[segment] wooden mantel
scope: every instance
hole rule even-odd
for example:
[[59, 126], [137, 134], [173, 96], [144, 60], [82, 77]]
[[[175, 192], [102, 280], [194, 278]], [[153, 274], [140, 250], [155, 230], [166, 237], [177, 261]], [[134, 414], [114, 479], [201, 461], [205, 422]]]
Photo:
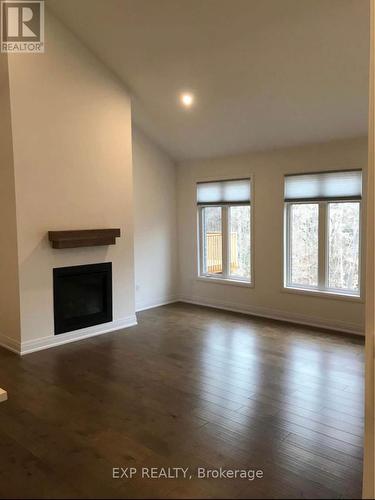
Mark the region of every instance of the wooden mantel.
[[52, 247], [56, 249], [74, 248], [79, 247], [91, 246], [112, 245], [116, 244], [116, 238], [121, 236], [120, 229], [116, 228], [117, 229], [99, 229], [79, 230], [57, 231], [49, 231], [48, 236]]
[[0, 403], [7, 400], [7, 392], [0, 388]]

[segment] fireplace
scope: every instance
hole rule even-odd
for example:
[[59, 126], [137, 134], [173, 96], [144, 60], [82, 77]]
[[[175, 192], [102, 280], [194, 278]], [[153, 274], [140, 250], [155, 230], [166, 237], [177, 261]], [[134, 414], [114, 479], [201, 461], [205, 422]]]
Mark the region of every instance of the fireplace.
[[53, 269], [54, 311], [55, 335], [112, 321], [112, 263], [97, 264], [58, 268]]

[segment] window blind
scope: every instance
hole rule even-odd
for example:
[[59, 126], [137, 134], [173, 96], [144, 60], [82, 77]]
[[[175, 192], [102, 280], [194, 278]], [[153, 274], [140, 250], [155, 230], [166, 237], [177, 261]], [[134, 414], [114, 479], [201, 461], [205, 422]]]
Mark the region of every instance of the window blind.
[[219, 205], [236, 203], [237, 204], [249, 204], [251, 196], [250, 179], [239, 179], [237, 180], [229, 180], [210, 182], [201, 182], [197, 184], [197, 201], [198, 205]]
[[285, 176], [285, 182], [284, 195], [285, 201], [306, 201], [337, 200], [360, 200], [362, 197], [362, 170], [348, 170], [346, 171], [324, 172], [317, 173], [290, 175]]

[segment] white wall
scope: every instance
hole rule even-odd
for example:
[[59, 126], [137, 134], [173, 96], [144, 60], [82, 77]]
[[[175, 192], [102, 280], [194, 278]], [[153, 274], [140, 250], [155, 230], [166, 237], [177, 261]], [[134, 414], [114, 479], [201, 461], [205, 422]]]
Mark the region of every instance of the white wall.
[[176, 178], [176, 168], [170, 158], [137, 129], [133, 129], [133, 161], [134, 183], [134, 223], [136, 306], [138, 310], [175, 300], [177, 295], [177, 221]]
[[6, 54], [0, 54], [0, 108], [1, 112], [0, 127], [0, 223], [2, 231], [0, 250], [0, 345], [4, 343], [14, 347], [20, 342], [20, 315], [17, 248], [16, 217], [15, 188], [13, 161], [13, 151], [10, 108], [8, 69], [7, 58]]
[[[16, 189], [21, 315], [22, 348], [29, 349], [47, 345], [54, 335], [52, 280], [52, 268], [57, 267], [112, 261], [113, 268], [114, 327], [127, 326], [134, 318], [133, 208], [131, 137], [131, 110], [129, 97], [119, 82], [70, 32], [47, 11], [46, 22], [46, 53], [41, 55], [17, 54], [9, 57], [9, 66]], [[120, 227], [122, 234], [115, 246], [59, 250], [52, 250], [46, 237], [48, 230], [103, 228]], [[94, 327], [85, 333], [97, 332], [98, 328]], [[101, 328], [110, 328], [112, 324], [105, 324]]]
[[[366, 169], [367, 159], [367, 138], [362, 138], [258, 153], [215, 159], [180, 163], [178, 170], [178, 176], [180, 293], [181, 299], [195, 302], [268, 316], [363, 333], [364, 327], [364, 303], [294, 294], [282, 291], [283, 191], [283, 176], [287, 173], [360, 167]], [[234, 177], [253, 176], [254, 246], [254, 265], [255, 287], [249, 288], [197, 281], [197, 219], [195, 202], [196, 196], [196, 182], [207, 178]]]

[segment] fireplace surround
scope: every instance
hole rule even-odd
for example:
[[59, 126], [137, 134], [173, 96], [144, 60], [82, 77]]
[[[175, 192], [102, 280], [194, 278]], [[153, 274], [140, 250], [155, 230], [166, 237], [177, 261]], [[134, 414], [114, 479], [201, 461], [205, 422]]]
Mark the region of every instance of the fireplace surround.
[[113, 321], [112, 302], [112, 263], [99, 263], [101, 264], [84, 265], [69, 267], [53, 268], [54, 317], [55, 335], [56, 335], [92, 326]]

